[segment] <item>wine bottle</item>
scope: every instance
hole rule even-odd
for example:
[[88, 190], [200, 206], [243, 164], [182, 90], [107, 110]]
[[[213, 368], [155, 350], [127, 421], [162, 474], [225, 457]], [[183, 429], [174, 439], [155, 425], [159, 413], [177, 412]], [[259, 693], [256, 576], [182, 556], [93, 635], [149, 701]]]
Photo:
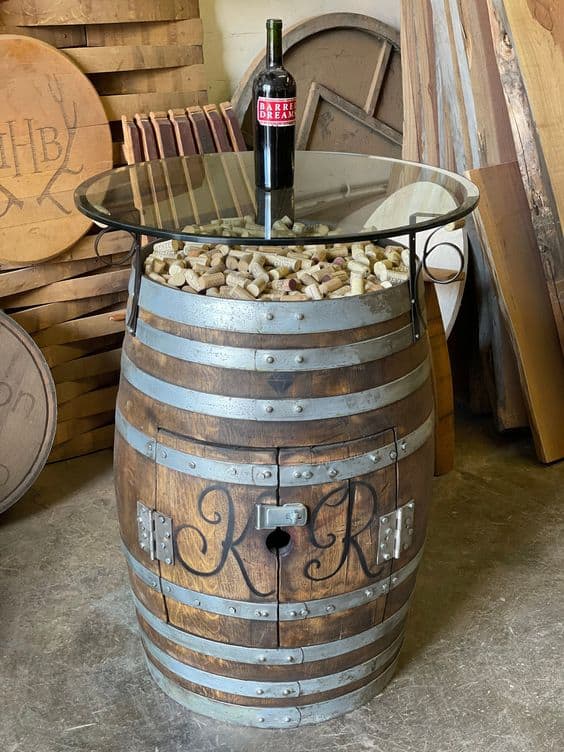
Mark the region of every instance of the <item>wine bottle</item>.
[[282, 21], [278, 19], [268, 19], [266, 23], [267, 36], [266, 55], [266, 68], [255, 77], [253, 85], [254, 151], [256, 187], [261, 190], [272, 191], [280, 189], [289, 189], [293, 188], [294, 176], [295, 123], [296, 85], [294, 78], [283, 66], [282, 53]]

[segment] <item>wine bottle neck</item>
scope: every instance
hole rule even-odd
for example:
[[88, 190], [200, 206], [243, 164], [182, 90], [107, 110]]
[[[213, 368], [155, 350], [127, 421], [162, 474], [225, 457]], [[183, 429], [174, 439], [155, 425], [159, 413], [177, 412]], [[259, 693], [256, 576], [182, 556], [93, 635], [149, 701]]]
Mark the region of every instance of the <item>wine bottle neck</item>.
[[281, 22], [277, 23], [267, 22], [266, 66], [270, 68], [282, 66], [282, 26]]

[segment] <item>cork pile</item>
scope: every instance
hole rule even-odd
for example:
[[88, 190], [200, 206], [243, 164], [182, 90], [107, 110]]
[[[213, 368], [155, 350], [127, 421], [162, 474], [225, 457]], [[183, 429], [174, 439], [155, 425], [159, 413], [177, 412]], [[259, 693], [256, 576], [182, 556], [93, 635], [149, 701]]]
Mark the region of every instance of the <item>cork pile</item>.
[[245, 300], [271, 300], [291, 302], [345, 297], [378, 291], [406, 281], [408, 277], [408, 251], [400, 246], [390, 245], [382, 247], [367, 241], [346, 244], [292, 245], [279, 247], [265, 246], [228, 246], [224, 244], [185, 244], [175, 239], [155, 243], [145, 262], [145, 274], [153, 281], [194, 294]]

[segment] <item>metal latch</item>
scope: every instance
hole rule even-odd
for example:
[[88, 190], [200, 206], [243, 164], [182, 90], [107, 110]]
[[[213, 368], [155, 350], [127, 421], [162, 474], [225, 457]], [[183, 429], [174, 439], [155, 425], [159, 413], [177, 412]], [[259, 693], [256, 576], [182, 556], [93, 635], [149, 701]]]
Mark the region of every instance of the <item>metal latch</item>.
[[380, 517], [379, 522], [377, 563], [383, 563], [393, 558], [398, 560], [404, 551], [408, 549], [413, 540], [414, 528], [414, 513], [415, 503], [413, 499], [409, 502], [390, 513]]
[[150, 509], [139, 500], [137, 503], [137, 518], [138, 542], [141, 549], [150, 555], [151, 560], [158, 560], [170, 565], [174, 563], [174, 557], [172, 541], [172, 522], [171, 518], [157, 511]]
[[277, 506], [268, 504], [256, 504], [256, 529], [274, 529], [278, 527], [304, 526], [307, 522], [307, 509], [302, 503], [289, 503], [281, 506]]

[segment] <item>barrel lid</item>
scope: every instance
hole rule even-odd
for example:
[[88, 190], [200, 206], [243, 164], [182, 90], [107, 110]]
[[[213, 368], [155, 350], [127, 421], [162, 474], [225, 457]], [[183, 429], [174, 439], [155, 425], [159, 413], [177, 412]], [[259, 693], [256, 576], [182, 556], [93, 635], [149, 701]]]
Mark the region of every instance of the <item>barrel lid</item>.
[[32, 486], [45, 464], [55, 437], [57, 409], [55, 385], [49, 368], [39, 348], [28, 334], [10, 317], [0, 312], [0, 428], [0, 514], [11, 506]]

